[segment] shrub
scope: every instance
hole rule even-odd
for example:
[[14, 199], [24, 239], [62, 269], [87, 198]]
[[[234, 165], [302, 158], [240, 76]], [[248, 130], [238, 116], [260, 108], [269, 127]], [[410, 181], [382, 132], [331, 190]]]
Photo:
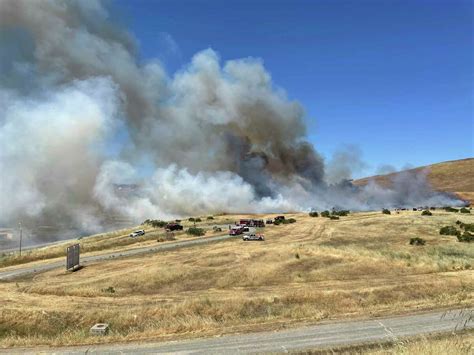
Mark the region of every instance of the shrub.
[[193, 222], [195, 222], [195, 218], [191, 217], [188, 219], [188, 221]]
[[423, 216], [432, 216], [432, 214], [429, 210], [425, 210], [420, 214]]
[[470, 213], [470, 210], [464, 207], [460, 209], [460, 213]]
[[114, 287], [110, 286], [107, 288], [105, 288], [101, 290], [102, 292], [107, 293], [115, 293], [116, 291]]
[[201, 218], [197, 218], [196, 217], [195, 222], [201, 222], [202, 221]]
[[467, 232], [474, 232], [474, 223], [468, 224], [470, 223], [462, 223], [461, 221], [460, 226], [460, 227], [466, 231]]
[[383, 209], [382, 212], [383, 214], [387, 214], [390, 215], [391, 214], [390, 210], [386, 209]]
[[280, 225], [282, 222], [282, 220], [276, 220], [272, 223], [275, 225]]
[[299, 253], [296, 253], [295, 256], [296, 259], [300, 259], [300, 257]]
[[410, 238], [410, 240], [409, 244], [412, 245], [423, 245], [425, 244], [425, 240], [421, 239], [423, 238], [416, 237], [412, 237], [414, 238]]
[[349, 212], [348, 210], [340, 210], [342, 211], [333, 210], [332, 213], [332, 215], [337, 216], [346, 216], [350, 213]]
[[176, 223], [180, 223], [182, 221], [180, 219], [176, 219], [175, 221]]
[[460, 235], [460, 232], [453, 226], [445, 226], [440, 229], [440, 234], [443, 235], [452, 235], [456, 236]]
[[190, 228], [186, 230], [186, 233], [190, 235], [197, 236], [201, 236], [205, 235], [205, 230], [201, 228], [194, 227], [190, 227]]
[[330, 216], [329, 218], [332, 220], [339, 220], [339, 216]]
[[446, 207], [444, 208], [446, 212], [459, 212], [459, 210], [455, 208], [450, 207]]
[[321, 211], [321, 216], [324, 217], [325, 217], [329, 218], [330, 216], [330, 212], [326, 210], [322, 212]]
[[215, 218], [213, 216], [209, 216], [208, 215], [207, 220], [212, 220]]
[[464, 232], [461, 236], [461, 234], [457, 235], [457, 238], [459, 242], [466, 242], [471, 243], [469, 242], [474, 242], [474, 235], [468, 232]]
[[296, 219], [292, 218], [290, 218], [286, 221], [289, 221], [287, 222], [291, 224], [296, 222]]
[[309, 213], [309, 216], [312, 217], [319, 217], [319, 216], [318, 212], [314, 211], [313, 211]]

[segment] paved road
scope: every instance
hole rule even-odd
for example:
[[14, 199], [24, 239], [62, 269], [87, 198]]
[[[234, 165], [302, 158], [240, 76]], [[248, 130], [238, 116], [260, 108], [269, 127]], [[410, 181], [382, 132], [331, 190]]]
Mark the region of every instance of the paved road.
[[404, 337], [432, 333], [451, 332], [474, 328], [474, 308], [469, 309], [391, 317], [369, 320], [361, 320], [322, 324], [295, 329], [238, 335], [232, 335], [212, 338], [161, 343], [142, 343], [116, 344], [49, 349], [7, 349], [0, 352], [21, 353], [88, 354], [92, 353], [109, 354], [158, 354], [162, 353], [171, 354], [243, 354], [252, 353], [285, 352], [299, 350], [323, 348], [362, 344], [372, 342], [395, 341]]
[[[214, 243], [233, 238], [240, 238], [240, 236], [219, 235], [221, 236], [207, 237], [183, 241], [179, 241], [160, 245], [149, 246], [115, 252], [111, 252], [98, 255], [81, 257], [81, 264], [86, 265], [92, 263], [109, 259], [124, 257], [134, 256], [142, 254], [164, 251], [210, 243]], [[2, 271], [0, 268], [0, 281], [31, 274], [43, 272], [58, 268], [65, 268], [65, 256], [63, 261], [54, 262], [33, 266], [27, 266], [8, 271]]]

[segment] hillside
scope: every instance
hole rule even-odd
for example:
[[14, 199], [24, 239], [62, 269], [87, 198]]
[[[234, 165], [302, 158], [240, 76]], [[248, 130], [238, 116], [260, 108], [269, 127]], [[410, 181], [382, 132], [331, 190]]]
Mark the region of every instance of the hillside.
[[[259, 231], [265, 233], [265, 241], [245, 242], [239, 237], [216, 243], [201, 244], [191, 247], [158, 251], [124, 258], [119, 257], [85, 264], [84, 268], [72, 273], [61, 267], [37, 274], [0, 282], [0, 298], [2, 305], [0, 316], [0, 348], [47, 345], [52, 346], [153, 340], [164, 341], [294, 327], [330, 320], [373, 317], [441, 309], [469, 307], [474, 303], [473, 271], [474, 249], [470, 243], [459, 242], [456, 236], [438, 234], [442, 226], [457, 226], [457, 220], [474, 225], [474, 213], [453, 213], [438, 209], [430, 216], [424, 216], [418, 211], [397, 211], [388, 216], [380, 211], [351, 213], [336, 220], [320, 217], [311, 217], [304, 213], [285, 215], [296, 220], [294, 224], [268, 225]], [[213, 225], [224, 225], [243, 218], [274, 218], [276, 215], [215, 215], [213, 220], [203, 219], [198, 225], [213, 234]], [[141, 239], [140, 244], [164, 245], [173, 241], [156, 242], [165, 234], [163, 228], [151, 228], [146, 234], [155, 239]], [[89, 327], [98, 322], [110, 323], [111, 331], [105, 338], [88, 334]], [[203, 238], [190, 236], [181, 231], [176, 233], [176, 238], [191, 241]], [[410, 238], [421, 237], [426, 243], [422, 245], [410, 245]], [[45, 258], [29, 265], [58, 260], [43, 254]], [[84, 251], [82, 258], [92, 253]]]
[[[461, 198], [469, 201], [474, 205], [474, 158], [469, 158], [465, 159], [445, 162], [414, 168], [406, 171], [409, 172], [421, 172], [425, 170], [428, 172], [427, 177], [430, 184], [435, 190], [449, 192], [453, 192]], [[373, 179], [378, 184], [389, 188], [395, 176], [402, 172], [397, 172], [384, 175], [378, 175], [353, 181], [355, 185], [363, 186]]]

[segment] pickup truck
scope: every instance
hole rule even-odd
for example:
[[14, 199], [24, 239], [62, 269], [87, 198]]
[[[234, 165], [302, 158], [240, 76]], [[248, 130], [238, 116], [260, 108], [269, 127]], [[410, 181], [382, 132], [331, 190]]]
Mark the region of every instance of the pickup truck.
[[243, 241], [264, 241], [265, 239], [263, 234], [259, 234], [249, 233], [251, 234], [246, 234], [242, 237]]

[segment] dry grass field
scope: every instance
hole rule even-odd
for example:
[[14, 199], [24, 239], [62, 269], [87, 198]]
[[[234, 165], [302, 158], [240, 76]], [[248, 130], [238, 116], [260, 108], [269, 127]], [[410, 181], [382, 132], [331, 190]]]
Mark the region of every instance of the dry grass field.
[[[450, 161], [439, 163], [407, 170], [411, 172], [416, 172], [427, 171], [427, 178], [430, 184], [435, 190], [454, 193], [463, 199], [470, 201], [472, 206], [474, 202], [474, 158], [470, 158], [460, 160]], [[389, 187], [393, 179], [399, 172], [389, 174], [373, 176], [353, 181], [357, 185], [364, 185], [373, 180], [382, 186]]]
[[[430, 216], [421, 216], [421, 212], [405, 211], [385, 215], [380, 212], [355, 213], [337, 220], [300, 214], [287, 214], [296, 219], [297, 223], [265, 227], [266, 242], [244, 242], [239, 239], [132, 258], [112, 260], [90, 265], [73, 274], [57, 269], [34, 276], [0, 283], [0, 346], [62, 345], [152, 339], [165, 340], [286, 327], [332, 319], [395, 314], [439, 308], [471, 306], [474, 302], [474, 248], [472, 243], [459, 243], [455, 236], [439, 236], [440, 226], [455, 225], [456, 220], [474, 224], [474, 214], [451, 213], [437, 210]], [[88, 335], [89, 327], [98, 322], [109, 322], [112, 331], [105, 338]], [[410, 237], [421, 237], [427, 241], [423, 246], [408, 245]], [[241, 216], [219, 216], [214, 223], [236, 220]]]
[[438, 337], [424, 337], [411, 340], [400, 340], [391, 346], [385, 347], [384, 346], [364, 353], [376, 355], [403, 354], [430, 354], [435, 355], [439, 354], [462, 355], [469, 355], [473, 353], [474, 349], [474, 332], [471, 331], [463, 334]]
[[474, 350], [474, 331], [467, 331], [456, 334], [447, 334], [417, 337], [405, 339], [395, 339], [391, 342], [383, 344], [371, 344], [349, 347], [312, 350], [289, 352], [293, 355], [322, 355], [338, 353], [358, 355], [359, 354], [384, 355], [407, 354], [419, 354], [442, 355], [446, 354], [453, 355], [471, 355]]
[[[90, 236], [67, 241], [53, 245], [24, 251], [21, 256], [16, 252], [4, 253], [0, 253], [0, 267], [9, 267], [34, 262], [49, 261], [54, 258], [63, 257], [67, 246], [77, 243], [81, 244], [81, 253], [89, 255], [99, 254], [105, 251], [111, 251], [143, 247], [149, 245], [155, 245], [157, 241], [161, 242], [165, 242], [169, 240], [185, 240], [190, 238], [185, 234], [185, 230], [190, 227], [194, 226], [194, 223], [184, 219], [180, 224], [184, 226], [184, 231], [175, 231], [171, 238], [166, 232], [164, 228], [154, 228], [149, 225], [142, 225], [131, 228], [98, 234]], [[206, 236], [211, 236], [219, 234], [213, 231], [212, 227], [217, 222], [225, 224], [234, 223], [234, 219], [226, 216], [216, 217], [216, 220], [207, 220], [205, 215], [200, 222], [196, 223], [196, 227], [202, 228], [206, 230]], [[146, 232], [145, 236], [134, 238], [129, 237], [130, 233], [141, 228]]]

